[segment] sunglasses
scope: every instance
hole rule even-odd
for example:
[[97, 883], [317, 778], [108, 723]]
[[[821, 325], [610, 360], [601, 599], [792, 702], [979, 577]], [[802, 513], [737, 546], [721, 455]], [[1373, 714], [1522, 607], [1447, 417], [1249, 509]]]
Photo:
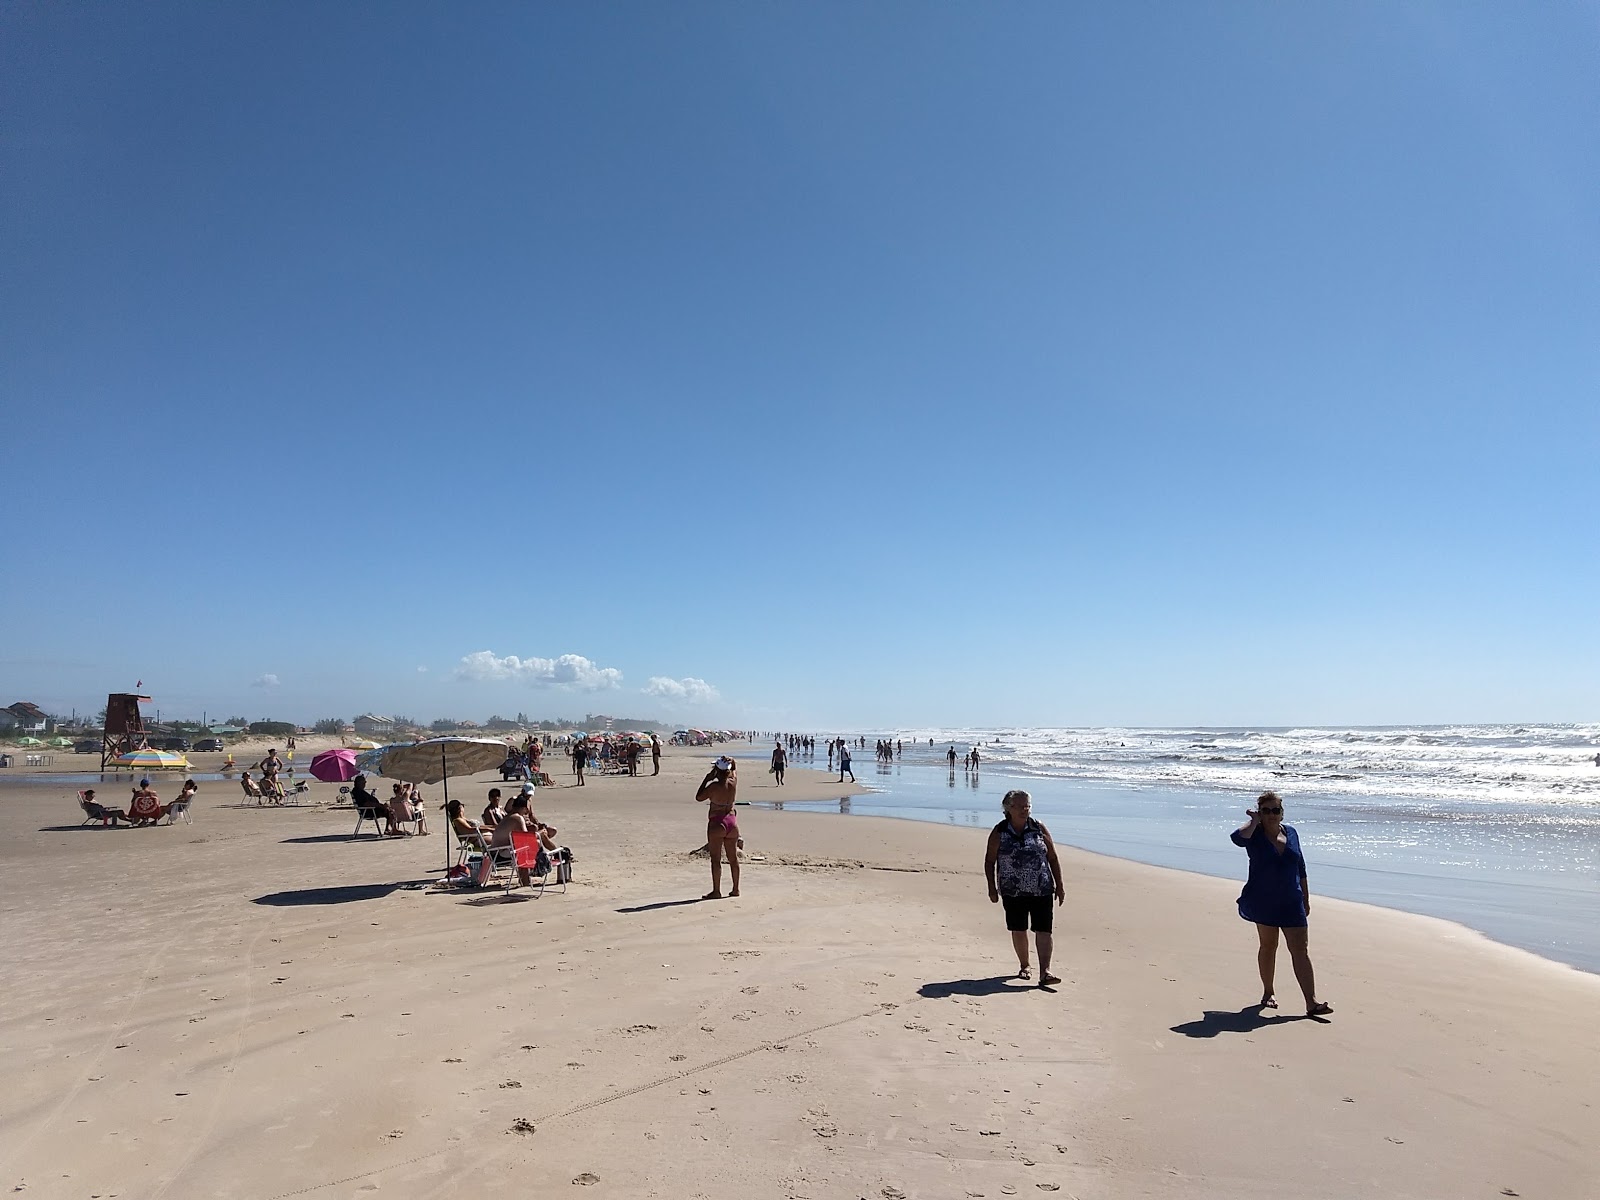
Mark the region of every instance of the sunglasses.
[[1280, 814], [1284, 811], [1282, 807], [1262, 806], [1257, 810], [1263, 814]]

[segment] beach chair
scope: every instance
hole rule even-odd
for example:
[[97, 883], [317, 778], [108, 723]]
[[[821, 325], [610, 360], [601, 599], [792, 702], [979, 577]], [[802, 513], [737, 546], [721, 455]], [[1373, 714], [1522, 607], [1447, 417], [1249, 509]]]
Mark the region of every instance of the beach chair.
[[[523, 868], [529, 871], [533, 886], [537, 888], [536, 897], [542, 897], [546, 889], [554, 883], [565, 894], [567, 882], [570, 877], [570, 866], [564, 862], [557, 863], [556, 854], [544, 849], [538, 833], [512, 832], [511, 837], [512, 848], [515, 853], [515, 865], [519, 873]], [[507, 894], [513, 887], [521, 885], [518, 874], [513, 874], [506, 887]]]
[[369, 821], [374, 825], [375, 832], [382, 838], [388, 817], [387, 811], [384, 807], [376, 805], [367, 806], [357, 805], [358, 821], [352, 836], [353, 841], [360, 835], [363, 824]]
[[305, 780], [296, 780], [292, 789], [289, 790], [287, 794], [296, 806], [300, 805], [303, 797], [309, 795], [310, 790], [308, 784]]
[[244, 795], [247, 799], [254, 797], [259, 805], [262, 800], [262, 793], [260, 789], [254, 781], [247, 777], [241, 777], [240, 783]]
[[182, 817], [186, 824], [192, 824], [192, 817], [190, 811], [192, 799], [182, 798], [180, 793], [180, 798], [175, 799], [166, 808], [165, 814], [168, 825], [175, 825], [178, 817]]
[[88, 825], [98, 820], [103, 827], [109, 824], [116, 824], [115, 819], [108, 810], [97, 802], [90, 802], [85, 795], [85, 790], [79, 790], [77, 794], [80, 807], [86, 815], [80, 826]]
[[480, 886], [480, 874], [484, 885], [492, 885], [502, 872], [515, 869], [515, 850], [511, 846], [493, 847], [482, 833], [462, 834], [456, 833], [457, 851], [456, 863], [448, 873], [447, 880], [467, 886]]

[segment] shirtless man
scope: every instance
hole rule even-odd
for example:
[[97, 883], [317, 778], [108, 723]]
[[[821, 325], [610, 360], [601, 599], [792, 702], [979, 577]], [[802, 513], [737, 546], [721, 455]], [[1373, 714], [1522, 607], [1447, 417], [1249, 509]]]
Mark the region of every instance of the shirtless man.
[[711, 861], [712, 890], [701, 899], [721, 899], [722, 859], [725, 851], [729, 862], [732, 884], [728, 897], [739, 897], [740, 865], [738, 854], [738, 832], [735, 813], [737, 780], [734, 760], [724, 756], [718, 758], [696, 791], [696, 802], [708, 802], [707, 842]]

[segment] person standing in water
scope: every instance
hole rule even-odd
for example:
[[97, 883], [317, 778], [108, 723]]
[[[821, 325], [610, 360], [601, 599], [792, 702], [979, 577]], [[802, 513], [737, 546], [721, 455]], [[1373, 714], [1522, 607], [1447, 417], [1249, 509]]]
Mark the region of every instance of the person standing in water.
[[1259, 797], [1255, 809], [1247, 810], [1248, 821], [1230, 835], [1233, 843], [1248, 851], [1249, 876], [1237, 903], [1240, 917], [1255, 924], [1258, 934], [1258, 969], [1263, 988], [1260, 1008], [1278, 1008], [1274, 993], [1275, 960], [1280, 936], [1288, 945], [1294, 972], [1305, 999], [1307, 1016], [1316, 1017], [1332, 1013], [1331, 1005], [1317, 1000], [1313, 967], [1308, 952], [1309, 887], [1297, 832], [1283, 822], [1284, 804], [1276, 793], [1268, 790]]
[[735, 811], [737, 782], [735, 762], [730, 757], [722, 756], [717, 759], [697, 790], [695, 800], [708, 803], [707, 844], [711, 861], [712, 890], [701, 898], [707, 900], [724, 898], [721, 890], [722, 860], [725, 852], [728, 858], [732, 886], [728, 894], [729, 898], [739, 896], [740, 868], [738, 853], [738, 833]]

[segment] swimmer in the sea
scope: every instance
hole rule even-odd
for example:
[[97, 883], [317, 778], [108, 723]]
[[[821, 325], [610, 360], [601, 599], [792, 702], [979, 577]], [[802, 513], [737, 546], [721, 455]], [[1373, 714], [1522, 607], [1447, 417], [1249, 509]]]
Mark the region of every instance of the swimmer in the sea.
[[701, 899], [723, 899], [721, 888], [722, 860], [725, 851], [729, 862], [732, 886], [728, 894], [729, 898], [739, 896], [740, 868], [738, 853], [739, 838], [735, 812], [737, 780], [734, 759], [725, 756], [719, 757], [698, 788], [695, 799], [708, 803], [707, 843], [711, 861], [712, 890]]

